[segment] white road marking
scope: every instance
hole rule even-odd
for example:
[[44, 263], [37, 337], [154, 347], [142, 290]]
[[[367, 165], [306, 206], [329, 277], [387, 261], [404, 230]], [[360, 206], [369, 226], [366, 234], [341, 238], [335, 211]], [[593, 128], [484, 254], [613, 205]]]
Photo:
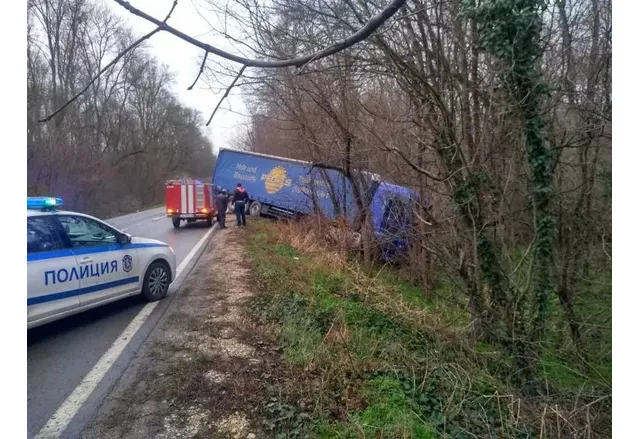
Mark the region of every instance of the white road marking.
[[160, 216], [152, 219], [152, 221], [157, 221], [161, 219], [166, 218], [166, 215], [162, 215], [164, 216]]
[[213, 232], [217, 228], [212, 227], [200, 240], [192, 249], [188, 254], [178, 266], [176, 270], [177, 272], [176, 279], [193, 258], [198, 251], [204, 244], [208, 238]]
[[143, 216], [148, 214], [154, 211], [157, 211], [164, 210], [164, 207], [154, 207], [156, 208], [149, 209], [142, 211], [137, 211], [137, 212], [124, 215], [107, 219], [105, 221], [109, 223], [113, 221], [129, 220]]
[[[135, 335], [155, 308], [161, 302], [157, 301], [146, 304], [119, 336], [91, 370], [74, 390], [58, 408], [54, 414], [36, 435], [34, 439], [53, 438], [58, 438], [82, 406]], [[192, 249], [179, 265], [176, 270], [176, 279], [181, 274], [216, 228], [211, 228]]]

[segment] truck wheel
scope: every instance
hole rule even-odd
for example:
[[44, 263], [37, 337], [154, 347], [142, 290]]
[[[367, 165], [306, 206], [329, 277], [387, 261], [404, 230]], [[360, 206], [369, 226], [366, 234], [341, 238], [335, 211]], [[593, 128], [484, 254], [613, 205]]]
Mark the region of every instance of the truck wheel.
[[166, 263], [158, 261], [151, 264], [145, 275], [142, 291], [142, 295], [147, 301], [151, 302], [159, 300], [165, 297], [168, 291], [169, 285], [171, 281], [170, 277], [171, 277], [169, 269]]
[[173, 227], [175, 228], [179, 228], [180, 226], [180, 219], [178, 218], [174, 218], [173, 220], [172, 218]]
[[207, 227], [212, 227], [213, 223], [213, 219], [211, 215], [207, 217], [206, 222]]
[[250, 204], [249, 209], [249, 215], [258, 217], [259, 216], [260, 216], [261, 209], [262, 207], [260, 202], [256, 201], [255, 201]]

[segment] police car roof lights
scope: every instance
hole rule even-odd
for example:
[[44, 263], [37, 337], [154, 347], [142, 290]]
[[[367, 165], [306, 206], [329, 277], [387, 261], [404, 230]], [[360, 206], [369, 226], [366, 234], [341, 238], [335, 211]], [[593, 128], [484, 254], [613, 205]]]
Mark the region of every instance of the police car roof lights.
[[47, 197], [27, 197], [27, 209], [36, 210], [47, 210], [62, 206], [63, 204], [63, 198]]

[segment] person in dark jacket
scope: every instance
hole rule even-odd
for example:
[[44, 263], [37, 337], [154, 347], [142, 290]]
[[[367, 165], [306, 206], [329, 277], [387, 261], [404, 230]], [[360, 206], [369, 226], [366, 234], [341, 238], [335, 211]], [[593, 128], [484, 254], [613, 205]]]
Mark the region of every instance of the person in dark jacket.
[[227, 191], [223, 189], [216, 197], [216, 206], [218, 213], [218, 222], [221, 229], [226, 228], [225, 221], [226, 223], [226, 212], [228, 204], [228, 195]]
[[234, 193], [234, 199], [236, 218], [238, 227], [242, 226], [246, 226], [246, 219], [245, 208], [246, 204], [249, 200], [248, 192], [243, 188], [241, 183], [238, 183], [236, 189]]

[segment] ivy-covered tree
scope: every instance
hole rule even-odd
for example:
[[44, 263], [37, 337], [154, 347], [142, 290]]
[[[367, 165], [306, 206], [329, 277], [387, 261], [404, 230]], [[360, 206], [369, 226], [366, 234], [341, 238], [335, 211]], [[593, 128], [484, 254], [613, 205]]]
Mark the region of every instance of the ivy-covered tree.
[[476, 3], [472, 1], [467, 3], [465, 13], [477, 24], [479, 48], [492, 56], [500, 62], [500, 82], [506, 94], [512, 102], [513, 116], [519, 119], [524, 128], [524, 142], [530, 174], [529, 194], [533, 209], [534, 237], [532, 247], [533, 262], [531, 291], [533, 300], [529, 346], [534, 346], [544, 335], [547, 323], [549, 304], [554, 288], [553, 278], [555, 219], [551, 206], [553, 192], [552, 153], [545, 136], [545, 124], [541, 109], [543, 100], [548, 91], [538, 66], [543, 52], [541, 38], [543, 26], [543, 14], [547, 3], [542, 0], [481, 0]]

